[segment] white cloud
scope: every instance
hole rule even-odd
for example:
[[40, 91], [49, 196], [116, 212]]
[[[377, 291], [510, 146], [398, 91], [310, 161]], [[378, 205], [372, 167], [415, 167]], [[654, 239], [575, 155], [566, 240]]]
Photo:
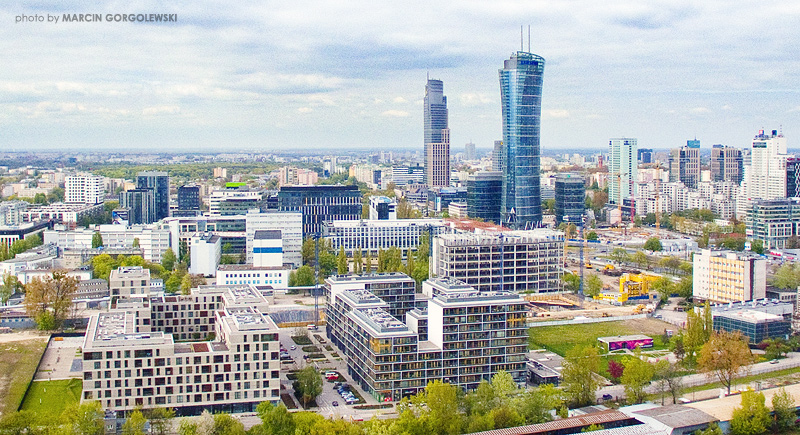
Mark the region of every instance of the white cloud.
[[705, 107], [696, 107], [691, 109], [690, 108], [690, 113], [698, 115], [703, 115], [712, 113], [713, 112], [709, 109]]
[[557, 119], [570, 118], [570, 112], [564, 109], [553, 109], [549, 110], [542, 111], [544, 112], [544, 118]]
[[399, 97], [395, 97], [392, 101], [395, 103], [399, 104], [406, 103], [407, 101], [406, 99], [401, 96], [397, 96]]
[[147, 116], [151, 116], [165, 114], [176, 114], [180, 113], [180, 107], [173, 105], [165, 105], [161, 106], [146, 107], [142, 111], [142, 115]]
[[315, 110], [309, 107], [301, 107], [297, 109], [297, 112], [301, 114], [305, 114], [310, 113], [314, 111]]
[[486, 94], [476, 93], [463, 93], [459, 95], [461, 104], [466, 107], [471, 107], [483, 105], [493, 104], [496, 102]]
[[409, 116], [409, 112], [400, 110], [396, 110], [392, 109], [394, 110], [388, 110], [381, 113], [382, 116], [387, 117], [403, 118]]

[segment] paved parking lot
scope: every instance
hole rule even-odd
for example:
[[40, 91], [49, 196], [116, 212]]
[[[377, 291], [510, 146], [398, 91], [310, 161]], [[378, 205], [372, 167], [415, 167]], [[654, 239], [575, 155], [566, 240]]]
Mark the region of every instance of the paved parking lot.
[[42, 358], [42, 362], [39, 369], [33, 380], [51, 380], [75, 378], [82, 377], [82, 358], [77, 353], [77, 349], [83, 345], [83, 337], [63, 337], [62, 341], [51, 340]]

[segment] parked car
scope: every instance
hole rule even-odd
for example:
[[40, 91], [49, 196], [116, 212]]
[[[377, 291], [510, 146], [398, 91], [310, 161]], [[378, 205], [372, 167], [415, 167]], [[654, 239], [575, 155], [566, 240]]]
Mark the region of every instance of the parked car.
[[332, 404], [332, 406], [339, 406], [339, 405], [338, 401], [333, 401]]

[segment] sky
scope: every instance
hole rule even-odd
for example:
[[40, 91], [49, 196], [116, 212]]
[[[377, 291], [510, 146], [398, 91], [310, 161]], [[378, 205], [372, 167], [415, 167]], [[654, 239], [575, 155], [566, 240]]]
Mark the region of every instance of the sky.
[[[524, 47], [527, 52], [530, 24], [530, 50], [546, 59], [542, 100], [541, 141], [542, 149], [605, 148], [612, 137], [638, 137], [639, 148], [671, 148], [697, 137], [706, 148], [718, 143], [745, 148], [759, 129], [782, 129], [791, 148], [800, 142], [800, 1], [583, 0], [455, 1], [441, 0], [384, 2], [354, 0], [238, 2], [184, 1], [9, 1], [0, 3], [0, 150], [76, 149], [191, 152], [200, 151], [363, 148], [381, 150], [422, 148], [424, 87], [427, 77], [443, 80], [449, 108], [452, 153], [460, 152], [467, 141], [488, 149], [502, 134], [498, 69], [520, 46], [520, 26], [524, 26]], [[105, 15], [124, 14], [176, 13], [175, 23], [106, 22]], [[102, 13], [103, 22], [63, 23], [63, 14]], [[21, 16], [43, 16], [42, 23]]]

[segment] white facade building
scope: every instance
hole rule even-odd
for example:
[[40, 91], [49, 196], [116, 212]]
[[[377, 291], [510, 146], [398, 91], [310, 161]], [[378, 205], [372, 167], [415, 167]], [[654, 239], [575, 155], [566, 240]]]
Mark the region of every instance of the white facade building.
[[766, 298], [766, 259], [756, 255], [729, 251], [715, 251], [704, 249], [699, 253], [695, 253], [693, 263], [693, 296], [700, 299], [723, 303], [746, 301]]
[[222, 249], [221, 246], [221, 238], [216, 235], [208, 233], [197, 234], [191, 238], [190, 263], [189, 272], [193, 274], [199, 274], [205, 276], [215, 276], [218, 267], [220, 262]]
[[302, 212], [254, 212], [250, 211], [245, 217], [246, 225], [246, 240], [247, 264], [253, 264], [255, 260], [253, 256], [255, 233], [261, 230], [277, 230], [281, 232], [283, 262], [290, 264], [295, 268], [302, 266], [302, 256], [301, 252], [303, 240], [302, 235]]
[[744, 217], [753, 200], [760, 199], [770, 200], [771, 199], [786, 198], [786, 163], [788, 158], [786, 137], [774, 129], [770, 134], [761, 129], [752, 141], [749, 156], [743, 159], [744, 173], [741, 190], [741, 204], [737, 209], [737, 214], [740, 218]]
[[103, 202], [105, 195], [105, 188], [104, 177], [87, 174], [81, 174], [77, 175], [70, 175], [65, 177], [65, 203], [95, 204], [99, 204]]
[[257, 267], [250, 265], [219, 265], [216, 275], [216, 285], [244, 285], [269, 286], [275, 289], [287, 289], [289, 277], [291, 270], [281, 267]]
[[609, 141], [609, 201], [615, 204], [622, 204], [624, 200], [631, 198], [635, 195], [635, 184], [638, 178], [637, 173], [638, 168], [637, 151], [638, 150], [637, 139], [633, 138], [616, 138]]

